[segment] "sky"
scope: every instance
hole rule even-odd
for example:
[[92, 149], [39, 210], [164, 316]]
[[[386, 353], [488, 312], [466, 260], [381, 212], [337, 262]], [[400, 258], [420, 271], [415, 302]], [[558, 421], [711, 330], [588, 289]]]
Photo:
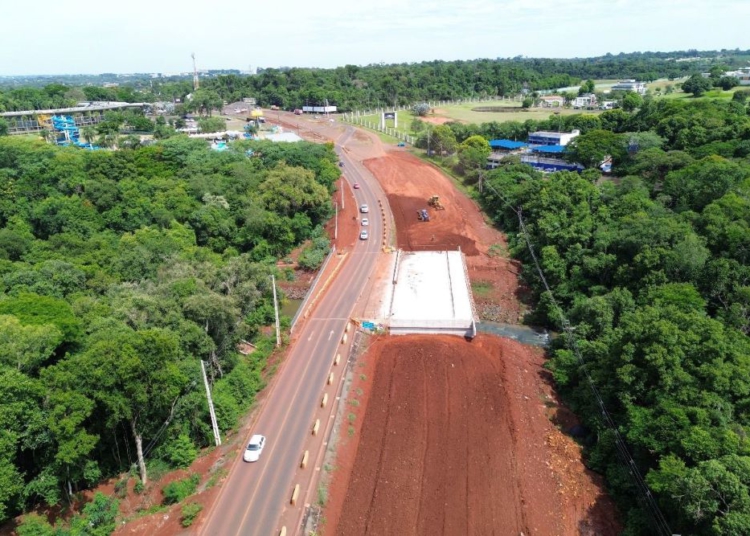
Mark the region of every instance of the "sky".
[[125, 2], [85, 2], [66, 0], [0, 0], [3, 24], [0, 33], [0, 76], [39, 74], [116, 73], [151, 72], [173, 73], [192, 70], [191, 53], [195, 52], [198, 69], [241, 69], [289, 66], [316, 67], [504, 57], [589, 57], [622, 52], [687, 50], [750, 49], [750, 32], [746, 31], [750, 13], [749, 0], [380, 0], [129, 0]]

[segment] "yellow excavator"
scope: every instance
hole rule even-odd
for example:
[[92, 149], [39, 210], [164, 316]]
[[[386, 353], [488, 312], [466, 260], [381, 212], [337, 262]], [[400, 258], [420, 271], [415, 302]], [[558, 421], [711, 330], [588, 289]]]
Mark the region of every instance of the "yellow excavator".
[[444, 205], [440, 202], [439, 197], [440, 196], [434, 195], [433, 196], [429, 198], [427, 202], [429, 206], [435, 209], [436, 210], [443, 210], [445, 209]]

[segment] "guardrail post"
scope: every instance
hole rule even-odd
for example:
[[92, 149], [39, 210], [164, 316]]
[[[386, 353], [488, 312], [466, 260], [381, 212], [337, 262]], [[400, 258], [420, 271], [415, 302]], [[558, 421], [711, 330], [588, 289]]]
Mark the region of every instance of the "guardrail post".
[[320, 420], [318, 419], [316, 419], [315, 423], [312, 429], [312, 435], [317, 435], [320, 427]]
[[290, 500], [290, 504], [292, 505], [296, 505], [299, 495], [300, 488], [299, 484], [296, 484], [293, 490], [293, 492]]
[[304, 454], [301, 461], [300, 466], [302, 469], [306, 468], [308, 462], [309, 456], [309, 451], [305, 450]]

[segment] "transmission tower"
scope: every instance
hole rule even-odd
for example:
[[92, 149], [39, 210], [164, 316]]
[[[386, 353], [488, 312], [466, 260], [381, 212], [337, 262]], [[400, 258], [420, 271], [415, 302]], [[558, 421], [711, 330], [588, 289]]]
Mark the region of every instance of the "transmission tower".
[[194, 51], [191, 55], [193, 62], [194, 73], [193, 76], [193, 82], [194, 90], [197, 90], [199, 87], [199, 79], [196, 64]]

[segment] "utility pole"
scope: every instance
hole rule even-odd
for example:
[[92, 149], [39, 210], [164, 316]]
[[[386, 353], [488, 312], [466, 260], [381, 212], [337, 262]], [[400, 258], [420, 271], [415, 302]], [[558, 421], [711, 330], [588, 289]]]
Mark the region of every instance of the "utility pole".
[[210, 415], [214, 437], [216, 446], [221, 446], [221, 440], [217, 420], [213, 402], [211, 395], [210, 387], [208, 381], [205, 368], [205, 364], [203, 360], [200, 360], [201, 366], [204, 383], [206, 391], [207, 399], [209, 407]]
[[344, 188], [344, 179], [342, 175], [341, 179], [340, 196], [341, 200], [342, 210], [346, 209], [345, 208]]
[[335, 226], [334, 239], [337, 240], [338, 222], [338, 203], [335, 203]]
[[273, 293], [275, 316], [276, 338], [277, 340], [276, 345], [278, 348], [281, 344], [280, 331], [279, 314], [275, 281], [275, 277], [271, 274]]

